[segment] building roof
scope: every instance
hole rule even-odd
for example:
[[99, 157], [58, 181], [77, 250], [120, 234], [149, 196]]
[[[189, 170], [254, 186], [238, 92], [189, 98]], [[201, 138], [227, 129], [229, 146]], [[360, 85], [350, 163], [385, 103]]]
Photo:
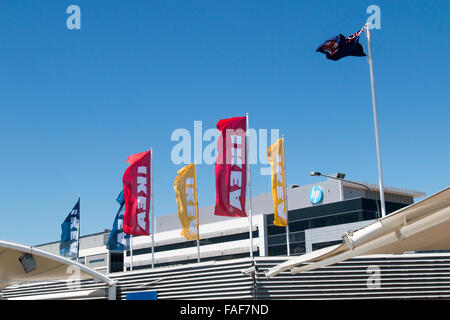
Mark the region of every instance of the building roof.
[[[423, 197], [427, 195], [423, 192], [394, 187], [384, 186], [384, 192], [386, 193], [399, 194], [397, 195], [409, 196], [413, 198]], [[357, 182], [366, 186], [372, 191], [379, 192], [379, 185], [369, 183], [361, 182]], [[348, 187], [362, 189], [364, 190], [365, 188], [357, 184], [352, 183], [350, 182], [342, 181], [343, 186]]]

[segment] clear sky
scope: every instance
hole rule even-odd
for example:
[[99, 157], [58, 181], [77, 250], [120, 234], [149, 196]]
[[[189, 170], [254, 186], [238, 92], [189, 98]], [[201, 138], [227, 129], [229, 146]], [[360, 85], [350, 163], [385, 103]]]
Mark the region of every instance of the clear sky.
[[[118, 208], [115, 199], [122, 187], [122, 176], [128, 165], [125, 161], [129, 155], [154, 148], [155, 213], [159, 215], [177, 212], [172, 180], [181, 166], [171, 162], [172, 132], [182, 127], [193, 133], [194, 120], [202, 121], [203, 129], [214, 128], [219, 119], [250, 114], [250, 126], [257, 129], [279, 129], [286, 137], [287, 183], [303, 185], [322, 180], [308, 175], [311, 170], [326, 173], [345, 172], [349, 179], [377, 184], [378, 178], [369, 71], [366, 58], [348, 57], [335, 62], [314, 51], [322, 42], [339, 33], [349, 35], [359, 30], [368, 19], [367, 7], [375, 3], [381, 10], [381, 30], [371, 30], [381, 145], [384, 185], [421, 191], [429, 195], [449, 186], [450, 58], [449, 1], [404, 1], [182, 0], [123, 1], [77, 0], [1, 0], [0, 5], [0, 201], [0, 239], [31, 245], [60, 240], [60, 225], [81, 195], [81, 235], [98, 232], [111, 227]], [[199, 206], [213, 205], [215, 200], [214, 166], [203, 164], [198, 167]], [[269, 191], [269, 177], [259, 175], [259, 165], [252, 166], [253, 195]], [[66, 8], [73, 3], [81, 8], [81, 30], [68, 30]], [[360, 40], [367, 53], [367, 43], [364, 35]]]

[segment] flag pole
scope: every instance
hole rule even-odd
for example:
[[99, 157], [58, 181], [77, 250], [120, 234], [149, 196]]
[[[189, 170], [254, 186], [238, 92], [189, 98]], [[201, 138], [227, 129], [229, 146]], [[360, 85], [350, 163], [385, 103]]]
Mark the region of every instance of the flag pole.
[[370, 68], [371, 88], [374, 119], [375, 134], [376, 140], [377, 157], [378, 167], [379, 182], [380, 194], [382, 217], [384, 217], [386, 212], [385, 207], [384, 190], [382, 174], [381, 156], [380, 149], [379, 133], [378, 124], [378, 120], [376, 102], [375, 87], [374, 83], [373, 64], [371, 48], [371, 43], [370, 30], [369, 23], [366, 23], [365, 27], [368, 44], [368, 50], [369, 54], [368, 61]]
[[154, 267], [154, 250], [155, 244], [154, 246], [155, 221], [156, 221], [154, 213], [154, 193], [153, 174], [153, 148], [150, 148], [151, 154], [150, 161], [151, 181], [151, 201], [152, 221], [152, 270]]
[[290, 251], [289, 232], [289, 228], [288, 209], [288, 193], [287, 184], [286, 171], [285, 152], [285, 137], [286, 136], [282, 135], [282, 142], [283, 142], [282, 146], [283, 156], [284, 174], [285, 184], [284, 186], [286, 194], [285, 195], [285, 200], [286, 220], [287, 223], [286, 228], [286, 233], [287, 251], [287, 255], [290, 256]]
[[130, 235], [130, 271], [133, 271], [133, 235]]
[[197, 182], [198, 184], [197, 177], [196, 163], [194, 160], [195, 183], [195, 187], [196, 187], [195, 193], [196, 197], [195, 202], [197, 217], [198, 228], [197, 229], [197, 237], [198, 237], [197, 241], [197, 245], [198, 263], [200, 263], [200, 245], [199, 238], [200, 238], [199, 227], [200, 223], [199, 225], [198, 199], [198, 189]]
[[251, 168], [248, 162], [249, 154], [248, 155], [249, 131], [249, 120], [248, 113], [246, 113], [246, 123], [247, 127], [246, 132], [246, 156], [245, 160], [248, 173], [248, 182], [249, 204], [249, 210], [250, 238], [250, 256], [252, 260], [253, 258], [253, 239], [252, 232], [253, 234], [252, 226], [253, 228], [252, 217], [252, 202], [251, 181]]
[[[78, 195], [78, 199], [79, 209], [78, 207], [80, 219], [79, 220], [78, 233], [77, 238], [78, 243], [77, 248], [77, 262], [79, 262], [79, 256], [80, 240], [80, 235], [81, 219], [81, 210], [80, 195]], [[86, 265], [86, 262], [85, 263]]]
[[200, 261], [200, 248], [199, 239], [197, 239], [197, 249], [198, 258], [197, 260], [199, 264]]

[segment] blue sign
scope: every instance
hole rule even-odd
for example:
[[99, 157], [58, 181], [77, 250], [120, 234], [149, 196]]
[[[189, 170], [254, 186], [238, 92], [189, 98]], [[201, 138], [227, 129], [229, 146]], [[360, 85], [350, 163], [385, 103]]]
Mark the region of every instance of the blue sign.
[[323, 190], [321, 187], [317, 186], [313, 186], [311, 189], [309, 197], [312, 204], [317, 204], [323, 201]]
[[144, 291], [140, 292], [128, 293], [126, 295], [126, 300], [157, 300], [157, 291]]

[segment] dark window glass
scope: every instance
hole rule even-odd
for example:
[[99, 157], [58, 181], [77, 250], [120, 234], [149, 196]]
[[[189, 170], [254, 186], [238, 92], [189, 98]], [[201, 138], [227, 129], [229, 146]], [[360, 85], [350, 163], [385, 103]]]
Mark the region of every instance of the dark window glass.
[[335, 240], [337, 241], [332, 241], [317, 243], [312, 244], [312, 249], [313, 251], [316, 250], [327, 247], [338, 244], [342, 243], [342, 241], [340, 240]]
[[294, 233], [290, 232], [289, 237], [290, 244], [291, 243], [297, 242], [301, 241], [304, 241], [305, 239], [305, 235], [304, 231], [300, 231], [302, 232], [296, 232]]
[[303, 231], [310, 228], [309, 225], [309, 220], [302, 220], [300, 221], [290, 222], [289, 225], [289, 231], [292, 232]]
[[[279, 235], [269, 236], [268, 239], [268, 245], [270, 246], [277, 245], [286, 244], [286, 236], [284, 233], [283, 235]], [[302, 232], [290, 233], [289, 236], [289, 242], [292, 243], [297, 242], [301, 242], [305, 240], [305, 236], [303, 230]]]
[[325, 227], [326, 225], [326, 218], [316, 218], [311, 220], [310, 228], [316, 228]]
[[99, 259], [94, 259], [89, 261], [90, 264], [102, 262], [103, 262], [106, 260], [103, 258]]
[[110, 272], [122, 272], [123, 270], [123, 253], [121, 252], [111, 252], [110, 255]]
[[273, 225], [268, 225], [267, 227], [268, 235], [274, 235], [285, 234], [285, 230], [286, 231], [284, 227], [281, 227]]
[[306, 252], [305, 247], [305, 243], [303, 242], [300, 242], [296, 243], [290, 243], [290, 254], [293, 255], [300, 255], [305, 253]]
[[363, 212], [363, 220], [373, 220], [378, 218], [376, 212], [364, 211]]
[[268, 252], [269, 256], [276, 256], [283, 255], [287, 255], [287, 247], [285, 243], [284, 245], [280, 245], [270, 246], [268, 248]]
[[286, 236], [284, 233], [283, 235], [279, 235], [269, 236], [268, 239], [268, 245], [274, 245], [286, 243]]

